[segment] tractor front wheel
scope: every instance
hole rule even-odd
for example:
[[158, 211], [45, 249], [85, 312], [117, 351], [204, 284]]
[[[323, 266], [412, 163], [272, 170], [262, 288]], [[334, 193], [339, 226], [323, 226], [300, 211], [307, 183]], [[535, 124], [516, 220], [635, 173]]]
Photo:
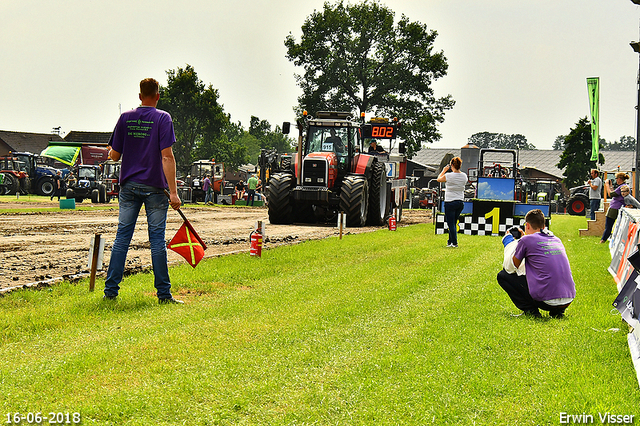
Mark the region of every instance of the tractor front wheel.
[[361, 227], [365, 225], [368, 214], [368, 191], [368, 183], [364, 176], [355, 175], [345, 177], [341, 190], [339, 206], [340, 210], [346, 213], [347, 217], [347, 226], [354, 227]]
[[56, 190], [53, 179], [45, 177], [38, 181], [36, 188], [36, 192], [40, 195], [45, 196], [52, 196]]
[[293, 175], [286, 173], [277, 173], [270, 177], [266, 193], [267, 197], [269, 220], [271, 224], [291, 224], [293, 220], [293, 204], [291, 194], [291, 190], [295, 181]]

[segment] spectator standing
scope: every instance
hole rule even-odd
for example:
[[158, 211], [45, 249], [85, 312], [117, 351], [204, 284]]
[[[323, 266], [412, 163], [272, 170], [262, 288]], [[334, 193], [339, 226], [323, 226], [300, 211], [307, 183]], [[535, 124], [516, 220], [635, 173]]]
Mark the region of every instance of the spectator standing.
[[203, 190], [205, 193], [205, 199], [204, 201], [205, 205], [213, 204], [212, 201], [212, 190], [211, 186], [210, 175], [206, 174], [203, 184]]
[[63, 185], [62, 173], [59, 169], [54, 177], [54, 189], [51, 196], [51, 201], [56, 195], [59, 202], [60, 201]]
[[592, 178], [586, 183], [590, 186], [589, 192], [590, 206], [590, 216], [591, 220], [595, 220], [595, 212], [599, 210], [601, 201], [602, 185], [602, 181], [599, 175], [599, 171], [593, 168], [590, 173]]
[[258, 184], [258, 180], [255, 175], [251, 175], [247, 183], [247, 205], [249, 205], [253, 206], [254, 204], [254, 198]]
[[607, 193], [611, 195], [611, 200], [606, 215], [605, 228], [600, 243], [605, 243], [611, 235], [615, 221], [618, 217], [619, 209], [624, 206], [624, 197], [621, 192], [622, 186], [630, 176], [623, 172], [618, 172], [615, 176], [617, 188], [614, 190], [609, 180], [606, 184]]
[[445, 220], [448, 226], [449, 236], [447, 247], [454, 248], [458, 248], [457, 237], [457, 222], [464, 207], [464, 191], [468, 178], [466, 174], [460, 170], [462, 163], [461, 157], [454, 157], [451, 161], [449, 165], [445, 166], [437, 179], [438, 182], [446, 182], [446, 187], [444, 203], [445, 216]]

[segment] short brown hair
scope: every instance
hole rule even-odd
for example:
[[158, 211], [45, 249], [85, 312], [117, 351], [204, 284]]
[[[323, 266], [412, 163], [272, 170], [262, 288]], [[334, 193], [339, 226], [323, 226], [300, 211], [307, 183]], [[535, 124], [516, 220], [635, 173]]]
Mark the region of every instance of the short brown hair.
[[462, 161], [460, 157], [454, 157], [451, 161], [451, 165], [457, 169], [460, 169], [462, 164]]
[[545, 217], [543, 213], [540, 209], [533, 209], [528, 212], [525, 217], [525, 222], [529, 223], [533, 228], [538, 229], [543, 229], [545, 226]]
[[151, 97], [155, 97], [159, 92], [159, 85], [158, 81], [152, 78], [144, 78], [140, 83], [140, 92], [141, 96], [146, 98]]

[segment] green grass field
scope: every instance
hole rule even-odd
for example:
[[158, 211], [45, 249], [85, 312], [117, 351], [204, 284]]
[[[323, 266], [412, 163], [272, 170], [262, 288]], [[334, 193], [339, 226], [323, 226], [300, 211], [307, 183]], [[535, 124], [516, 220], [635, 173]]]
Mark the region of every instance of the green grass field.
[[284, 424], [353, 425], [394, 424], [507, 425], [560, 425], [561, 413], [592, 415], [598, 424], [598, 413], [640, 415], [638, 384], [626, 341], [627, 328], [611, 305], [618, 291], [607, 269], [610, 259], [607, 246], [598, 244], [599, 237], [579, 238], [577, 229], [586, 225], [584, 217], [554, 216], [550, 227], [565, 243], [579, 294], [563, 319], [513, 317], [519, 313], [495, 281], [502, 262], [501, 238], [459, 235], [459, 249], [445, 249], [447, 236], [434, 236], [434, 226], [427, 224], [316, 241], [265, 251], [261, 260], [244, 254], [206, 260], [195, 269], [185, 265], [171, 269], [175, 296], [186, 301], [184, 306], [157, 305], [151, 274], [126, 277], [118, 302], [103, 301], [99, 282], [95, 293], [88, 293], [88, 283], [57, 285], [49, 289], [17, 291], [0, 298], [0, 422], [5, 423], [11, 413], [80, 413], [82, 424], [145, 425]]

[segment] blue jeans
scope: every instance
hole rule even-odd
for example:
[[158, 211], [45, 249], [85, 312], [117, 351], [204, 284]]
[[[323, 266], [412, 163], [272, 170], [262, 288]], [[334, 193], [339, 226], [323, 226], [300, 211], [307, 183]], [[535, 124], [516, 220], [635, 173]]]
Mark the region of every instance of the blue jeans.
[[455, 201], [445, 202], [444, 204], [445, 216], [445, 220], [448, 226], [449, 230], [449, 235], [448, 244], [452, 244], [457, 245], [457, 227], [456, 225], [460, 215], [464, 207], [464, 204], [462, 200], [453, 200]]
[[161, 188], [157, 188], [129, 181], [121, 186], [119, 194], [119, 220], [116, 238], [113, 244], [105, 286], [104, 294], [108, 296], [117, 296], [123, 276], [127, 253], [141, 207], [144, 203], [147, 218], [149, 239], [151, 250], [152, 264], [154, 275], [154, 284], [159, 299], [171, 298], [171, 287], [168, 270], [165, 236], [166, 222], [168, 207], [168, 199]]
[[247, 205], [249, 205], [253, 206], [254, 204], [255, 189], [248, 189], [247, 194]]
[[205, 193], [206, 194], [205, 196], [204, 203], [206, 204], [208, 202], [212, 202], [212, 193], [214, 192], [208, 189]]
[[590, 216], [591, 220], [595, 220], [595, 212], [599, 210], [600, 206], [600, 199], [590, 199]]

